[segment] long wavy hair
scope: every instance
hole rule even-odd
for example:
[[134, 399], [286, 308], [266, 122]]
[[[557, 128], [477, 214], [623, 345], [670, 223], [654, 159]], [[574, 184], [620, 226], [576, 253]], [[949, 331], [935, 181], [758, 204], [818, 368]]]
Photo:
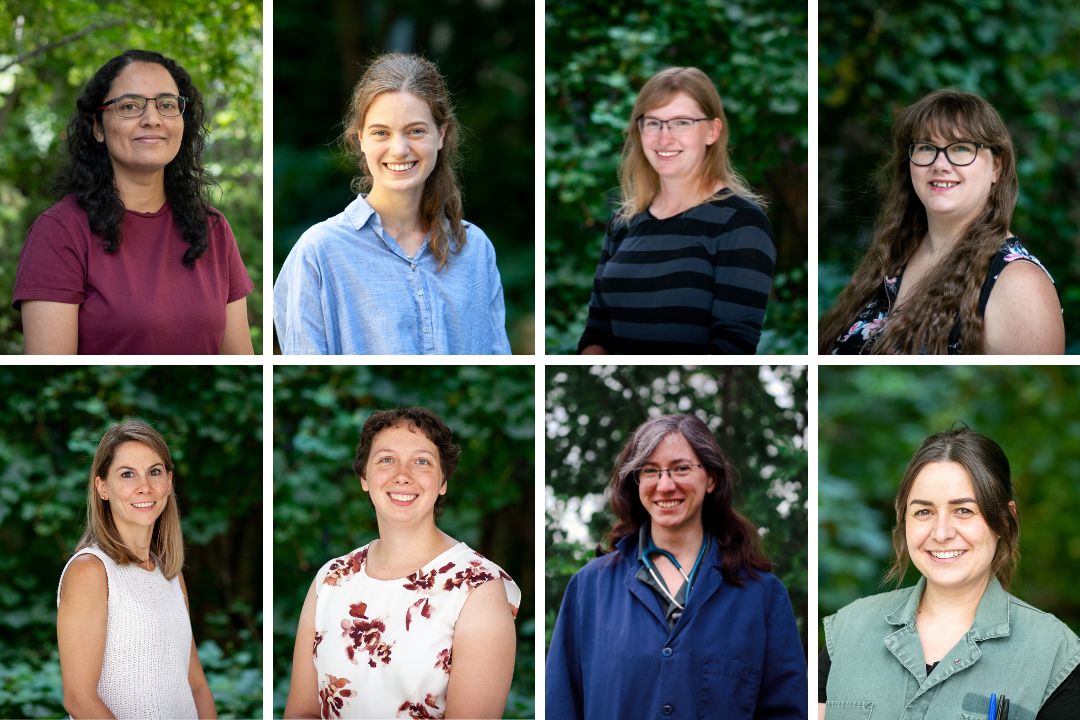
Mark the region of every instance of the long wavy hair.
[[[698, 104], [705, 117], [719, 119], [721, 124], [720, 134], [715, 142], [707, 146], [700, 170], [697, 203], [704, 202], [728, 195], [736, 195], [751, 201], [764, 208], [766, 203], [763, 197], [754, 192], [733, 167], [728, 146], [729, 127], [722, 103], [715, 85], [703, 71], [694, 67], [671, 67], [661, 71], [648, 80], [638, 93], [625, 133], [626, 137], [618, 170], [622, 202], [615, 219], [625, 221], [648, 208], [660, 190], [659, 176], [646, 157], [637, 120], [652, 110], [667, 104], [679, 93], [684, 93]], [[726, 187], [714, 193], [713, 187], [722, 182]]]
[[[105, 432], [97, 447], [89, 474], [87, 489], [87, 522], [85, 531], [75, 548], [75, 552], [95, 544], [117, 564], [139, 563], [143, 560], [125, 544], [115, 525], [109, 503], [99, 495], [95, 482], [97, 477], [106, 478], [114, 460], [116, 448], [123, 443], [131, 441], [140, 442], [159, 456], [168, 473], [174, 472], [174, 463], [164, 438], [147, 423], [135, 420], [114, 425]], [[184, 562], [184, 546], [175, 490], [175, 477], [164, 508], [156, 521], [152, 532], [150, 554], [165, 577], [170, 580], [181, 572]]]
[[76, 103], [76, 110], [67, 127], [68, 158], [55, 183], [59, 196], [73, 194], [79, 206], [88, 214], [90, 230], [103, 238], [105, 251], [112, 253], [120, 249], [125, 209], [114, 180], [113, 168], [106, 144], [97, 140], [94, 135], [95, 123], [103, 126], [103, 110], [99, 109], [106, 100], [112, 83], [126, 66], [139, 62], [156, 64], [166, 68], [176, 84], [180, 95], [188, 99], [182, 117], [184, 130], [177, 156], [164, 168], [165, 194], [182, 237], [191, 247], [183, 254], [182, 263], [190, 269], [207, 248], [210, 216], [215, 215], [213, 222], [220, 222], [220, 217], [210, 205], [210, 189], [214, 184], [202, 162], [207, 130], [204, 124], [204, 102], [189, 74], [174, 60], [156, 52], [141, 50], [129, 50], [104, 64], [87, 83]]
[[892, 534], [894, 560], [885, 578], [885, 582], [894, 581], [899, 586], [907, 569], [910, 555], [906, 539], [906, 507], [911, 489], [916, 477], [927, 464], [941, 462], [956, 462], [965, 468], [971, 480], [977, 505], [987, 525], [999, 537], [990, 571], [995, 574], [1004, 588], [1009, 586], [1019, 560], [1019, 519], [1009, 504], [1014, 498], [1009, 461], [1003, 450], [994, 440], [983, 434], [962, 426], [926, 438], [909, 462], [895, 499], [896, 524]]
[[705, 532], [713, 536], [719, 544], [722, 575], [726, 581], [741, 586], [743, 579], [756, 577], [756, 571], [770, 571], [772, 566], [763, 549], [755, 525], [733, 509], [732, 500], [735, 473], [715, 438], [702, 420], [693, 415], [677, 414], [650, 419], [636, 428], [617, 458], [607, 489], [611, 509], [616, 518], [597, 550], [598, 556], [612, 551], [616, 543], [627, 536], [636, 534], [650, 518], [639, 497], [636, 474], [665, 438], [674, 434], [681, 435], [691, 447], [714, 482], [714, 488], [703, 498], [702, 521]]
[[972, 141], [988, 145], [998, 166], [998, 177], [980, 214], [964, 228], [949, 255], [920, 282], [919, 292], [892, 309], [882, 332], [866, 350], [876, 353], [947, 353], [953, 327], [959, 318], [961, 348], [964, 353], [982, 353], [985, 324], [977, 309], [980, 291], [994, 255], [1007, 235], [1018, 194], [1015, 151], [1009, 132], [997, 112], [988, 102], [975, 94], [947, 89], [933, 92], [898, 113], [891, 131], [891, 153], [881, 178], [882, 207], [877, 217], [870, 246], [843, 292], [820, 323], [819, 351], [828, 354], [859, 312], [878, 292], [885, 277], [895, 277], [907, 263], [928, 232], [927, 214], [912, 184], [908, 153], [909, 144], [939, 135], [945, 142]]
[[430, 234], [429, 246], [441, 270], [447, 265], [450, 253], [457, 253], [466, 243], [461, 194], [456, 175], [456, 168], [460, 161], [460, 128], [446, 83], [435, 64], [419, 55], [396, 53], [379, 55], [368, 67], [354, 89], [344, 124], [343, 142], [358, 164], [360, 174], [352, 180], [352, 191], [362, 193], [372, 190], [373, 179], [360, 143], [360, 136], [368, 109], [376, 97], [386, 92], [408, 92], [426, 102], [438, 128], [443, 129], [443, 147], [438, 151], [434, 169], [426, 180], [420, 206], [421, 223]]

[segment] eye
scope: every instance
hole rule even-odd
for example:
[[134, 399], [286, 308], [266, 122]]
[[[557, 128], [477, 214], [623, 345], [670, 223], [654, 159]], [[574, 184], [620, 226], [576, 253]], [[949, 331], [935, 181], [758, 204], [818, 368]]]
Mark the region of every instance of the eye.
[[965, 507], [957, 508], [956, 513], [963, 516], [972, 516], [975, 514], [973, 510], [969, 508]]
[[930, 515], [930, 511], [925, 508], [916, 510], [913, 514], [913, 517], [920, 518], [926, 517]]
[[376, 459], [375, 462], [376, 464], [389, 465], [394, 463], [394, 459], [390, 456], [384, 456]]
[[692, 468], [689, 464], [680, 464], [675, 467], [674, 470], [677, 475], [687, 475], [691, 472]]
[[133, 101], [126, 101], [118, 104], [121, 111], [128, 112], [139, 110], [143, 109], [142, 108], [141, 104]]
[[409, 134], [416, 137], [421, 137], [427, 134], [427, 128], [418, 127], [417, 128], [413, 128], [409, 130]]
[[692, 125], [693, 121], [687, 118], [676, 118], [668, 122], [670, 126], [677, 129], [685, 129]]
[[130, 470], [125, 470], [120, 472], [120, 477], [126, 479], [130, 479], [135, 477], [135, 473]]
[[375, 130], [371, 131], [371, 135], [378, 138], [388, 137], [388, 132], [385, 130], [378, 129], [380, 130]]
[[646, 119], [643, 125], [644, 129], [652, 131], [659, 130], [661, 124], [659, 120], [653, 119]]
[[932, 152], [936, 151], [936, 147], [932, 145], [924, 143], [917, 143], [915, 146], [915, 152]]
[[150, 474], [152, 476], [159, 476], [163, 474], [163, 470], [158, 467], [156, 467], [151, 469]]
[[178, 106], [178, 102], [174, 99], [170, 98], [160, 98], [157, 103], [158, 108], [169, 111], [175, 110]]
[[427, 465], [429, 466], [433, 464], [431, 460], [425, 457], [421, 457], [416, 460], [417, 464]]

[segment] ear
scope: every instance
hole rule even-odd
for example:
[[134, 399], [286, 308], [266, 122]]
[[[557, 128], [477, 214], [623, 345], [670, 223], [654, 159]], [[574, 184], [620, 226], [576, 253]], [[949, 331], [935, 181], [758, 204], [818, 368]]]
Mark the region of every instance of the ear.
[[714, 118], [708, 125], [708, 132], [706, 136], [706, 146], [710, 146], [719, 139], [723, 125], [722, 121], [718, 118]]
[[438, 149], [442, 150], [443, 146], [446, 129], [445, 124], [439, 128], [439, 140]]
[[[992, 178], [992, 184], [997, 182], [999, 178], [1001, 167], [1001, 159], [996, 153], [993, 157], [994, 163], [994, 168]], [[1010, 500], [1010, 505], [1015, 509], [1015, 503]]]
[[716, 488], [716, 479], [710, 471], [707, 476], [708, 478], [706, 486], [706, 494], [713, 492]]
[[108, 500], [107, 494], [105, 488], [105, 483], [103, 479], [99, 476], [95, 476], [95, 487], [99, 496], [104, 500]]
[[365, 492], [370, 492], [368, 483], [365, 477], [361, 474], [360, 479], [362, 490]]
[[1009, 501], [1008, 506], [1009, 510], [1015, 519], [1017, 519], [1017, 507], [1015, 501]]
[[104, 142], [105, 138], [104, 132], [102, 127], [95, 116], [93, 124], [92, 132], [96, 140], [100, 143]]

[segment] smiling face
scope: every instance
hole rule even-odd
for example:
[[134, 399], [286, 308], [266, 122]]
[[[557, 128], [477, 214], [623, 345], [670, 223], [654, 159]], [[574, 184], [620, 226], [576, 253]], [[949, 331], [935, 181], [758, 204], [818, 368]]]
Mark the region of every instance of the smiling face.
[[367, 109], [359, 139], [375, 189], [380, 193], [386, 192], [419, 191], [435, 167], [439, 151], [442, 147], [445, 128], [438, 128], [430, 109], [424, 100], [409, 92], [387, 92], [376, 96]]
[[[150, 101], [140, 117], [128, 118], [118, 116], [112, 104], [103, 110], [100, 122], [95, 121], [94, 137], [107, 146], [115, 175], [121, 178], [128, 175], [160, 171], [174, 159], [179, 151], [184, 131], [184, 120], [182, 116], [164, 117], [158, 113], [156, 103]], [[112, 82], [106, 100], [111, 100], [128, 94], [152, 98], [165, 94], [179, 95], [178, 87], [166, 68], [155, 63], [135, 62], [126, 66]]]
[[[692, 467], [686, 477], [673, 477], [669, 472], [663, 472], [658, 479], [650, 480], [640, 476], [638, 487], [638, 497], [649, 514], [654, 528], [659, 527], [675, 532], [702, 525], [702, 504], [707, 493], [712, 491], [715, 486], [715, 481], [704, 468]], [[695, 466], [701, 462], [697, 455], [682, 434], [676, 432], [666, 436], [645, 462], [643, 468], [673, 469], [682, 466]]]
[[114, 522], [123, 537], [127, 538], [134, 531], [151, 530], [165, 508], [172, 490], [173, 474], [167, 470], [162, 458], [148, 446], [138, 441], [127, 441], [116, 446], [112, 463], [104, 477], [95, 476], [95, 486], [99, 496], [106, 500]]
[[381, 430], [374, 436], [364, 474], [361, 478], [362, 488], [369, 493], [380, 521], [414, 522], [432, 520], [436, 500], [447, 491], [439, 456], [438, 447], [421, 432], [406, 425], [398, 425]]
[[[911, 181], [915, 191], [930, 218], [952, 222], [965, 223], [973, 219], [985, 208], [993, 183], [997, 182], [1000, 170], [1000, 162], [991, 149], [984, 147], [977, 150], [974, 161], [968, 165], [953, 165], [946, 156], [945, 152], [939, 152], [936, 160], [930, 166], [919, 166], [909, 162]], [[947, 139], [935, 134], [930, 137], [916, 139], [916, 144], [929, 143], [938, 147], [944, 147], [957, 141], [953, 139]]]
[[928, 463], [916, 475], [907, 498], [905, 514], [905, 532], [909, 556], [930, 585], [945, 589], [958, 590], [984, 587], [990, 576], [998, 538], [988, 525], [977, 503], [971, 477], [962, 464], [950, 461]]
[[[658, 134], [641, 136], [642, 149], [649, 163], [658, 174], [662, 182], [674, 180], [696, 179], [701, 173], [707, 147], [718, 140], [721, 124], [719, 118], [694, 123], [680, 134], [673, 134], [668, 125], [664, 125]], [[706, 115], [695, 100], [685, 93], [679, 91], [665, 104], [644, 112], [645, 117], [664, 121], [680, 118], [698, 119]]]

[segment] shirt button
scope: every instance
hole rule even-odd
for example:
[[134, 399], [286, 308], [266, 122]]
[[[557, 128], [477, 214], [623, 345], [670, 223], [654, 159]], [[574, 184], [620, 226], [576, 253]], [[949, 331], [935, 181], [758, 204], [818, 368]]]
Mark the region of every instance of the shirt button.
[[418, 296], [422, 296], [424, 295], [423, 291], [418, 291]]
[[423, 331], [424, 333], [428, 333], [429, 332], [429, 328], [425, 327], [424, 326]]
[[416, 266], [415, 264], [411, 264], [410, 267], [412, 271], [414, 271], [416, 270]]
[[662, 706], [662, 715], [669, 716], [673, 714], [673, 706], [670, 704], [666, 704]]
[[662, 651], [662, 657], [666, 658], [670, 658], [673, 654], [673, 650], [669, 647], [665, 647]]

